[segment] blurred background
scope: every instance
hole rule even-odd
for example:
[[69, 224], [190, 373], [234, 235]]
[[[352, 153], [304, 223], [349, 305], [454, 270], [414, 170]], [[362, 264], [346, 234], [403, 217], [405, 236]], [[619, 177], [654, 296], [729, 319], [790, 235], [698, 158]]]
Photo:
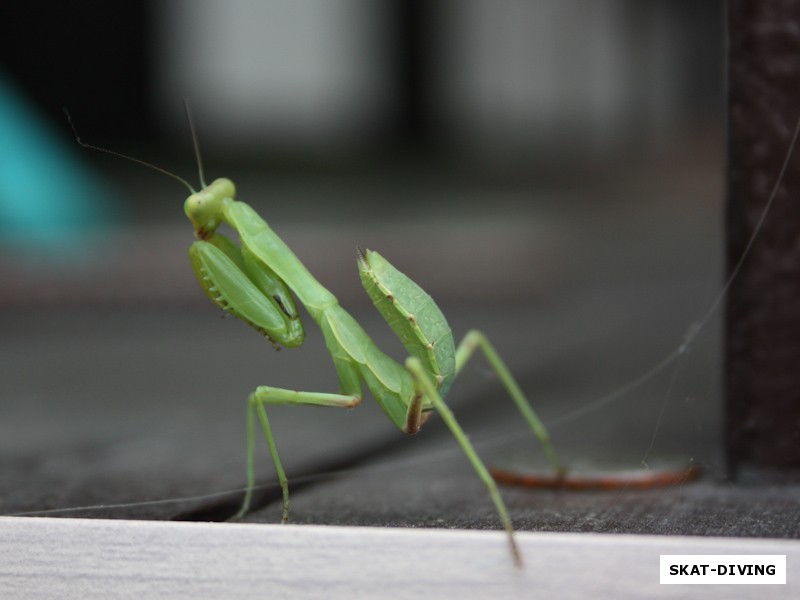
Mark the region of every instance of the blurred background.
[[[607, 0], [587, 6], [575, 1], [448, 2], [337, 0], [211, 2], [170, 0], [157, 2], [6, 3], [3, 16], [15, 29], [3, 39], [0, 84], [3, 133], [0, 239], [4, 252], [3, 268], [23, 278], [30, 259], [40, 269], [69, 255], [69, 268], [101, 268], [97, 261], [120, 260], [113, 248], [136, 243], [125, 261], [143, 261], [151, 246], [173, 241], [172, 231], [145, 244], [117, 239], [95, 255], [87, 244], [108, 233], [131, 235], [133, 225], [168, 226], [183, 218], [180, 203], [186, 192], [158, 174], [78, 147], [64, 113], [67, 108], [82, 140], [146, 160], [196, 182], [196, 165], [182, 99], [193, 107], [209, 178], [226, 175], [238, 183], [242, 198], [255, 205], [272, 222], [309, 231], [371, 219], [379, 233], [342, 241], [348, 248], [399, 235], [397, 251], [448, 261], [434, 280], [463, 264], [506, 264], [509, 269], [479, 269], [482, 278], [514, 271], [511, 258], [555, 275], [525, 244], [562, 243], [561, 232], [544, 227], [547, 216], [582, 204], [596, 211], [614, 200], [602, 191], [622, 179], [640, 179], [648, 167], [681, 169], [697, 159], [719, 162], [723, 116], [723, 2], [687, 7], [678, 3]], [[16, 302], [67, 290], [34, 290], [35, 281], [20, 281], [0, 292], [0, 302]], [[469, 285], [475, 294], [503, 294], [509, 288], [492, 279], [484, 286]], [[491, 258], [484, 240], [494, 226], [504, 244]], [[97, 294], [109, 293], [117, 282], [110, 267]], [[151, 279], [149, 294], [172, 294]], [[92, 273], [74, 294], [90, 294]], [[446, 251], [455, 242], [465, 247], [457, 252]], [[538, 271], [523, 285], [537, 285]], [[641, 195], [657, 193], [660, 183]]]
[[[5, 472], [61, 481], [64, 463], [51, 464], [53, 449], [95, 474], [113, 469], [121, 479], [145, 454], [149, 479], [160, 464], [207, 489], [209, 472], [229, 463], [239, 470], [244, 399], [256, 383], [325, 390], [336, 388], [335, 378], [315, 333], [303, 351], [275, 353], [241, 324], [221, 319], [194, 282], [185, 252], [193, 237], [181, 206], [188, 192], [156, 171], [78, 146], [64, 107], [82, 140], [159, 165], [195, 183], [198, 173], [182, 99], [191, 102], [208, 179], [230, 176], [243, 199], [265, 217], [320, 279], [401, 358], [402, 350], [382, 328], [356, 278], [355, 245], [377, 249], [438, 299], [458, 338], [474, 325], [486, 329], [553, 423], [637, 376], [678, 346], [692, 323], [704, 315], [720, 287], [724, 136], [724, 2], [481, 0], [198, 0], [45, 2], [6, 0], [1, 11], [7, 30], [0, 40], [0, 340], [2, 355], [0, 449], [7, 458], [26, 456], [26, 469], [7, 466]], [[596, 448], [622, 436], [632, 440], [634, 462], [660, 447], [717, 466], [718, 371], [716, 325], [709, 324], [704, 359], [694, 357], [614, 412], [597, 421], [562, 428]], [[211, 437], [222, 447], [192, 468], [176, 446]], [[113, 467], [79, 449], [130, 449]], [[491, 376], [480, 369], [469, 386], [485, 386]], [[325, 412], [320, 430], [339, 420]]]

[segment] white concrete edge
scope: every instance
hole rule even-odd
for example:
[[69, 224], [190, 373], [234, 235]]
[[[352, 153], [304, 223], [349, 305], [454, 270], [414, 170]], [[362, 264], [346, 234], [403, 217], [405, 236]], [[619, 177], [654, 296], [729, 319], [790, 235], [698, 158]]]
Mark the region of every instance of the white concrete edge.
[[[656, 598], [727, 597], [763, 599], [766, 590], [770, 598], [800, 598], [800, 552], [800, 540], [565, 533], [517, 533], [525, 561], [524, 569], [513, 566], [505, 533], [488, 531], [141, 521], [0, 517], [0, 598], [220, 598], [253, 596], [273, 598], [406, 598], [414, 597], [505, 598]], [[659, 584], [659, 558], [661, 554], [786, 554], [788, 578], [786, 586], [735, 586], [733, 597], [730, 586], [663, 586]]]

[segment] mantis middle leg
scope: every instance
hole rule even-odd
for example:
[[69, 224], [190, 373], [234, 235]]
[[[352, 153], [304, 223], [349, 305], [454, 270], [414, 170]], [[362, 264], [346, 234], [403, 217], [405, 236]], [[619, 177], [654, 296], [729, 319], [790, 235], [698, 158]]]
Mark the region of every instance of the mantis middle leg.
[[280, 459], [270, 425], [265, 406], [280, 404], [294, 404], [354, 408], [360, 404], [361, 396], [357, 394], [350, 395], [312, 392], [304, 392], [266, 386], [260, 386], [249, 396], [247, 412], [247, 481], [245, 498], [240, 509], [231, 520], [237, 520], [243, 517], [249, 510], [255, 485], [255, 423], [257, 415], [277, 473], [283, 496], [283, 511], [281, 521], [287, 523], [289, 510], [289, 498], [288, 481]]

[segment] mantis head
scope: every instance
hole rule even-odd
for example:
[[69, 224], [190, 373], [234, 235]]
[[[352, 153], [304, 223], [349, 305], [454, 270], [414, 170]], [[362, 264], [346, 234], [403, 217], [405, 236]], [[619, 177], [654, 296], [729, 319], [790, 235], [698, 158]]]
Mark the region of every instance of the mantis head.
[[219, 178], [198, 192], [192, 193], [186, 200], [184, 206], [185, 213], [194, 226], [196, 236], [200, 239], [207, 239], [211, 237], [223, 220], [223, 208], [226, 203], [232, 201], [235, 195], [235, 187], [232, 181], [226, 178]]

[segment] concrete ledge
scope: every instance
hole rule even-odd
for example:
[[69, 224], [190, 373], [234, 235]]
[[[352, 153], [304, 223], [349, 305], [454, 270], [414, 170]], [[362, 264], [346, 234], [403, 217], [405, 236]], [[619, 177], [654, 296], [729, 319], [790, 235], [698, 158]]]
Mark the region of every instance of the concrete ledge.
[[[0, 518], [0, 594], [4, 599], [50, 598], [234, 598], [257, 597], [282, 598], [403, 598], [412, 597], [487, 598], [730, 598], [730, 586], [663, 586], [659, 584], [659, 554], [787, 554], [787, 586], [770, 586], [769, 598], [797, 598], [800, 587], [794, 576], [800, 563], [800, 541], [752, 539], [579, 534], [518, 533], [526, 565], [521, 570], [513, 567], [504, 533], [480, 531], [237, 524], [153, 522], [108, 520], [12, 518]], [[765, 592], [761, 586], [739, 585], [735, 590], [737, 598], [762, 598]]]

